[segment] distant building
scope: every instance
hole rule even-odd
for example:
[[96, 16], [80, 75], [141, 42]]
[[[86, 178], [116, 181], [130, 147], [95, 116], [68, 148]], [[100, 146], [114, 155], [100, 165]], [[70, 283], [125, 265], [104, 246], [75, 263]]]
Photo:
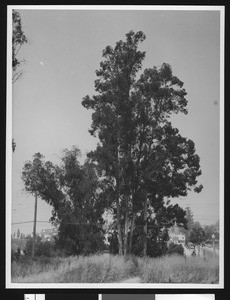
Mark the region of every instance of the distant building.
[[185, 235], [180, 232], [180, 228], [178, 227], [176, 223], [170, 228], [169, 233], [169, 243], [171, 243], [171, 242], [175, 244], [183, 244], [184, 246], [185, 242]]
[[175, 244], [185, 244], [185, 235], [181, 234], [174, 233], [176, 234], [169, 234], [170, 239], [169, 241]]

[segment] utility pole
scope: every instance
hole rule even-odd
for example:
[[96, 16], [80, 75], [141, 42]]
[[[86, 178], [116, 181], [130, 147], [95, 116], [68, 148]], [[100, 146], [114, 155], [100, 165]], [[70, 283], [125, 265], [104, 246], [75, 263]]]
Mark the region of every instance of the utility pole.
[[35, 193], [35, 202], [34, 217], [33, 232], [33, 237], [32, 252], [32, 258], [34, 258], [35, 250], [36, 233], [36, 229], [37, 213], [37, 193]]
[[22, 234], [21, 232], [20, 241], [20, 251], [22, 251]]
[[213, 244], [213, 253], [214, 257], [216, 257], [215, 248], [215, 235], [213, 232], [212, 236]]

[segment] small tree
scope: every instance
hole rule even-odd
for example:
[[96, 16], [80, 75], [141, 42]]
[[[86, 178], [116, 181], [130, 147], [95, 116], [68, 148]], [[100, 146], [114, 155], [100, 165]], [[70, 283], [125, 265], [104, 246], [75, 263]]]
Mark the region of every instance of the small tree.
[[14, 10], [13, 9], [12, 20], [13, 21], [12, 28], [13, 29], [12, 36], [12, 62], [13, 74], [12, 81], [13, 83], [17, 81], [21, 76], [23, 72], [19, 69], [21, 65], [24, 60], [20, 60], [18, 57], [18, 54], [23, 44], [27, 43], [27, 39], [25, 34], [23, 30], [22, 29], [22, 25], [20, 13]]
[[190, 207], [186, 207], [185, 212], [186, 210], [186, 217], [185, 215], [186, 221], [186, 228], [182, 228], [180, 229], [181, 233], [183, 233], [185, 236], [185, 241], [186, 245], [188, 242], [188, 238], [192, 229], [194, 226], [194, 222], [193, 215], [192, 211]]
[[200, 255], [200, 246], [206, 239], [204, 230], [200, 224], [199, 222], [195, 222], [192, 228], [191, 229], [188, 239], [188, 241], [192, 243], [197, 246], [198, 246], [198, 255]]
[[35, 196], [35, 202], [34, 219], [33, 236], [33, 240], [32, 257], [34, 257], [35, 249], [36, 229], [37, 207], [37, 198], [39, 194], [40, 190], [44, 188], [44, 183], [46, 174], [45, 173], [44, 160], [44, 156], [39, 153], [36, 153], [33, 157], [33, 162], [29, 161], [24, 165], [22, 173], [22, 179], [24, 183], [25, 187], [25, 190]]
[[210, 243], [212, 240], [212, 235], [215, 234], [215, 238], [218, 239], [219, 239], [219, 229], [217, 224], [212, 224], [210, 225], [205, 225], [204, 227], [204, 231], [206, 240], [205, 241]]
[[18, 229], [17, 232], [17, 237], [19, 240], [20, 236], [20, 229]]
[[12, 148], [13, 152], [14, 152], [16, 148], [16, 144], [14, 140], [14, 137], [12, 140]]
[[190, 207], [186, 207], [186, 212], [187, 226], [188, 230], [191, 230], [194, 226], [194, 221], [193, 214]]

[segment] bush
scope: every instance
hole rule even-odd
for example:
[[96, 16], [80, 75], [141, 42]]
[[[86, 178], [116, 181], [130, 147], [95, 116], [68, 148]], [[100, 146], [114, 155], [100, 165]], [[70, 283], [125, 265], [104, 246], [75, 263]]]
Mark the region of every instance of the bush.
[[15, 251], [11, 250], [11, 261], [13, 262], [14, 261], [18, 261], [20, 258], [20, 249], [19, 248]]
[[184, 255], [184, 249], [182, 245], [180, 244], [169, 243], [171, 244], [169, 245], [167, 253], [170, 255], [173, 254]]
[[[54, 256], [54, 251], [55, 251], [54, 247], [54, 243], [48, 241], [42, 242], [40, 237], [38, 236], [36, 236], [35, 245], [35, 256], [44, 256], [49, 257]], [[26, 243], [25, 248], [25, 252], [27, 256], [31, 256], [32, 252], [33, 237], [28, 237]]]

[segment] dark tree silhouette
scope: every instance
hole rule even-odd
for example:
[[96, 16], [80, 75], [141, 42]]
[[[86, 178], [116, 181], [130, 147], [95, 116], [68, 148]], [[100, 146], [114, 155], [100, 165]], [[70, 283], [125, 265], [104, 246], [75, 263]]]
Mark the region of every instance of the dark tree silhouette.
[[104, 212], [104, 199], [100, 197], [100, 191], [101, 189], [94, 164], [87, 161], [81, 166], [79, 162], [80, 151], [76, 146], [69, 150], [64, 150], [60, 165], [55, 165], [49, 161], [45, 161], [44, 156], [38, 153], [34, 155], [33, 161], [26, 162], [23, 169], [22, 176], [25, 185], [25, 189], [29, 192], [35, 194], [52, 206], [52, 213], [51, 222], [58, 227], [58, 236], [56, 240], [56, 245], [67, 254], [88, 254], [98, 251], [104, 247], [104, 231], [102, 227], [104, 223], [102, 216]]
[[[12, 72], [12, 83], [14, 83], [21, 77], [23, 73], [20, 69], [21, 63], [25, 61], [18, 58], [18, 54], [23, 44], [27, 43], [27, 39], [22, 29], [21, 18], [20, 13], [14, 10], [13, 9], [12, 16]], [[15, 151], [16, 147], [16, 143], [14, 139], [12, 139], [12, 148], [13, 152]]]
[[12, 24], [12, 31], [13, 29], [12, 36], [12, 62], [13, 74], [12, 81], [13, 83], [17, 81], [21, 76], [23, 74], [22, 70], [20, 70], [21, 63], [25, 61], [18, 58], [18, 54], [23, 44], [27, 43], [27, 38], [23, 30], [22, 29], [22, 23], [20, 13], [14, 10], [13, 9], [12, 19], [13, 23]]
[[186, 196], [188, 191], [193, 188], [195, 192], [201, 192], [202, 186], [197, 185], [196, 177], [201, 174], [199, 162], [199, 156], [195, 154], [195, 146], [192, 141], [181, 136], [178, 129], [172, 127], [169, 118], [171, 114], [180, 112], [187, 114], [186, 92], [183, 87], [183, 82], [173, 75], [170, 65], [165, 63], [159, 68], [155, 67], [146, 69], [137, 81], [136, 77], [141, 68], [145, 53], [138, 50], [139, 44], [144, 41], [145, 37], [144, 33], [140, 31], [136, 33], [130, 31], [126, 36], [126, 41], [118, 41], [115, 47], [107, 46], [102, 55], [104, 59], [100, 64], [100, 69], [95, 72], [98, 78], [95, 82], [96, 95], [84, 97], [82, 103], [85, 108], [93, 110], [92, 117], [91, 134], [98, 137], [100, 141], [96, 150], [88, 154], [89, 158], [97, 162], [101, 170], [101, 174], [107, 183], [106, 191], [108, 198], [112, 199], [111, 205], [114, 210], [114, 214], [117, 226], [117, 231], [120, 254], [126, 254], [131, 247], [136, 215], [142, 212], [144, 224], [145, 246], [144, 252], [147, 252], [147, 238], [148, 218], [156, 213], [156, 206], [163, 203], [167, 206], [170, 197]]

